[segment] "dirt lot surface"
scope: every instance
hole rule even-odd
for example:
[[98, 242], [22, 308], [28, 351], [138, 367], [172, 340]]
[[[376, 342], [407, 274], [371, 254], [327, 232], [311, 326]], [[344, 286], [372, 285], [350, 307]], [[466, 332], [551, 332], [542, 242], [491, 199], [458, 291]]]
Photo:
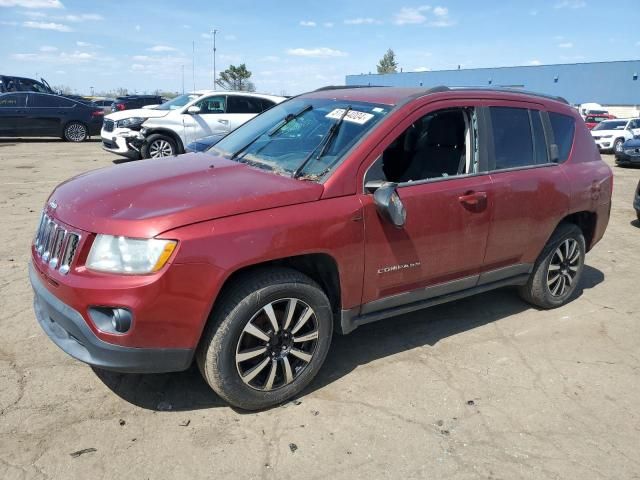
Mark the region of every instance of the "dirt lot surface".
[[511, 289], [502, 290], [360, 328], [349, 336], [335, 338], [329, 357], [318, 378], [299, 400], [260, 413], [243, 413], [229, 408], [210, 391], [194, 368], [186, 373], [159, 375], [126, 375], [98, 372], [64, 354], [43, 334], [32, 313], [32, 294], [27, 277], [28, 251], [42, 204], [57, 183], [83, 171], [112, 165], [113, 156], [102, 151], [99, 143], [71, 144], [55, 141], [0, 142], [0, 479], [81, 479], [274, 478], [319, 479], [444, 478], [467, 479], [640, 479], [640, 228], [630, 203], [640, 170], [616, 168], [612, 218], [605, 238], [589, 255], [579, 296], [567, 306], [553, 311], [538, 311], [521, 302]]

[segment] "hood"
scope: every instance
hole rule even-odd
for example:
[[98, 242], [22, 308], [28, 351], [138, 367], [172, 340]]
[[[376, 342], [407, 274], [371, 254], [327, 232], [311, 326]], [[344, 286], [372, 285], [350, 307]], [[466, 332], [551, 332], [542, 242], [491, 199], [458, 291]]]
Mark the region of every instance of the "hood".
[[133, 117], [150, 118], [157, 118], [166, 116], [171, 110], [140, 109], [132, 109], [130, 110], [126, 110], [114, 112], [105, 116], [105, 118], [115, 121]]
[[194, 153], [173, 157], [138, 161], [89, 172], [64, 182], [56, 188], [50, 197], [57, 205], [54, 216], [66, 224], [88, 232], [120, 235], [142, 238], [151, 238], [165, 231], [185, 225], [217, 218], [311, 201], [319, 199], [323, 190], [322, 185], [278, 175], [236, 162], [202, 153]]
[[592, 129], [590, 133], [594, 136], [605, 136], [609, 135], [614, 136], [620, 134], [624, 137], [625, 130], [619, 130], [621, 129], [615, 130], [598, 130]]
[[640, 138], [635, 138], [629, 140], [624, 143], [624, 148], [640, 148]]

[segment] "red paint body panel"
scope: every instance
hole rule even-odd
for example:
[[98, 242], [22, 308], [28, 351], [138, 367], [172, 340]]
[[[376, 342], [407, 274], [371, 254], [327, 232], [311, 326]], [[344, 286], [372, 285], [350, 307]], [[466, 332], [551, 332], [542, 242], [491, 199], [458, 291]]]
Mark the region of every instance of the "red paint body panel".
[[[600, 239], [608, 223], [612, 183], [611, 170], [602, 162], [590, 134], [575, 110], [557, 101], [514, 93], [482, 91], [451, 91], [425, 95], [423, 89], [365, 88], [314, 92], [308, 96], [373, 102], [397, 106], [350, 151], [324, 184], [292, 179], [205, 154], [198, 154], [126, 164], [85, 174], [60, 185], [51, 196], [60, 206], [50, 215], [82, 236], [76, 260], [68, 276], [51, 269], [34, 254], [32, 260], [50, 292], [80, 313], [100, 340], [129, 347], [195, 348], [213, 305], [225, 281], [238, 269], [274, 260], [308, 254], [326, 254], [334, 260], [339, 272], [341, 308], [352, 309], [387, 296], [480, 273], [512, 264], [533, 263], [558, 223], [569, 213], [592, 212], [598, 216], [591, 246]], [[398, 230], [381, 219], [363, 185], [365, 172], [393, 138], [418, 117], [436, 109], [463, 105], [480, 106], [521, 106], [559, 112], [576, 117], [575, 142], [569, 159], [564, 164], [433, 181], [400, 188], [398, 193], [408, 212], [406, 228]], [[130, 276], [98, 273], [87, 270], [83, 265], [96, 233], [150, 238], [155, 236], [178, 240], [178, 247], [167, 264], [155, 274]], [[91, 306], [118, 306], [130, 308], [134, 315], [133, 328], [123, 336], [101, 332], [92, 323], [86, 310]], [[469, 193], [486, 193], [486, 201], [476, 211], [468, 209], [458, 198]], [[420, 262], [420, 268], [404, 269], [382, 277], [377, 272], [382, 266]]]

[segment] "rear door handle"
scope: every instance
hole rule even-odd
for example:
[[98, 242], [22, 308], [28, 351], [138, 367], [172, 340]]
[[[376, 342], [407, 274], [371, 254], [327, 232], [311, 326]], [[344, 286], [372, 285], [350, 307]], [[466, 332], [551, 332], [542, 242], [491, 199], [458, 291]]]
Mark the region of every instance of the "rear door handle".
[[463, 195], [458, 197], [459, 202], [464, 206], [471, 208], [475, 210], [481, 210], [485, 208], [487, 201], [487, 192], [467, 192]]
[[222, 119], [218, 119], [218, 123], [225, 124], [223, 125], [228, 125], [230, 121]]

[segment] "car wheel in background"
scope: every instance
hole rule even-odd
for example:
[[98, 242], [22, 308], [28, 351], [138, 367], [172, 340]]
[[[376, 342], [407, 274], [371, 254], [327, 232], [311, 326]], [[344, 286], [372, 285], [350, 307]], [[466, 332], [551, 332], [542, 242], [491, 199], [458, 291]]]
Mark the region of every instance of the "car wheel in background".
[[175, 141], [171, 138], [165, 135], [159, 134], [153, 134], [145, 142], [141, 150], [142, 156], [144, 158], [159, 158], [173, 156], [177, 155], [177, 149]]
[[614, 153], [621, 153], [623, 149], [623, 145], [625, 141], [624, 139], [620, 138], [615, 140], [613, 147]]
[[88, 137], [88, 131], [87, 127], [83, 124], [79, 122], [71, 122], [65, 126], [63, 134], [63, 138], [68, 141], [73, 142], [81, 142], [85, 141]]
[[215, 307], [201, 341], [197, 357], [199, 367], [204, 377], [213, 390], [232, 405], [247, 410], [263, 409], [281, 403], [300, 393], [316, 375], [325, 359], [330, 345], [333, 329], [332, 309], [329, 299], [317, 283], [300, 272], [283, 267], [254, 271], [236, 279], [225, 291]]
[[520, 295], [525, 301], [541, 308], [548, 309], [559, 307], [567, 303], [577, 287], [582, 274], [586, 250], [584, 237], [580, 228], [574, 224], [563, 223], [558, 226], [535, 263], [532, 273], [527, 283], [519, 288]]

